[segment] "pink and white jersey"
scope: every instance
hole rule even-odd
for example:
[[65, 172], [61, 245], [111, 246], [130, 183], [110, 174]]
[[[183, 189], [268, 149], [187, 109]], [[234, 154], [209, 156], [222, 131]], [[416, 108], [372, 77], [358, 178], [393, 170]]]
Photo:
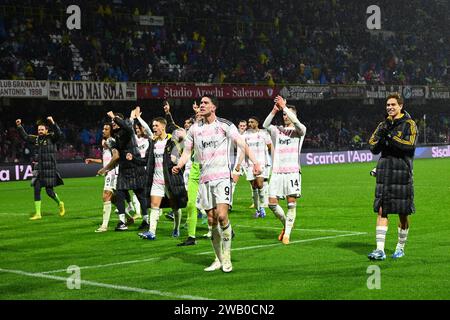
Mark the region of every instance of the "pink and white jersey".
[[145, 155], [147, 150], [149, 146], [149, 139], [145, 137], [138, 137], [136, 134], [135, 138], [136, 138], [137, 147], [141, 156], [141, 158], [145, 158]]
[[153, 184], [162, 185], [166, 184], [165, 183], [163, 169], [163, 161], [164, 151], [168, 138], [167, 138], [163, 140], [157, 140], [157, 141], [154, 145], [154, 152], [155, 164], [153, 178]]
[[194, 123], [189, 130], [185, 140], [185, 146], [188, 148], [194, 148], [195, 153], [200, 165], [200, 183], [204, 183], [221, 179], [229, 179], [231, 176], [231, 168], [232, 164], [231, 157], [233, 150], [233, 142], [238, 139], [241, 139], [237, 129], [235, 125], [229, 121], [221, 118], [217, 118], [210, 124], [206, 123], [202, 121]]
[[300, 153], [303, 142], [304, 136], [300, 136], [300, 135], [294, 126], [290, 127], [276, 126], [270, 125], [268, 129], [271, 135], [273, 146], [272, 157], [272, 173], [298, 173], [300, 169]]
[[[259, 163], [262, 168], [269, 165], [269, 162], [267, 149], [267, 145], [272, 143], [269, 133], [265, 129], [256, 130], [258, 131], [249, 129], [244, 133], [243, 137], [249, 148], [253, 153], [256, 159]], [[246, 157], [246, 162], [248, 166], [253, 166], [252, 161]]]

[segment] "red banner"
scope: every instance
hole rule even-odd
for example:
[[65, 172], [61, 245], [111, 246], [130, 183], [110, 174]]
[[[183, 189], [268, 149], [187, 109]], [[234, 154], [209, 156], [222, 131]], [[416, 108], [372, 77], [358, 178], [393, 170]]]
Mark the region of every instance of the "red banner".
[[197, 85], [193, 84], [187, 85], [172, 85], [142, 84], [138, 84], [137, 89], [137, 99], [165, 99], [170, 98], [174, 99], [178, 98], [183, 99], [197, 99], [205, 94], [209, 94], [213, 95], [219, 99], [272, 99], [276, 97], [280, 89], [267, 86], [255, 86], [211, 85]]

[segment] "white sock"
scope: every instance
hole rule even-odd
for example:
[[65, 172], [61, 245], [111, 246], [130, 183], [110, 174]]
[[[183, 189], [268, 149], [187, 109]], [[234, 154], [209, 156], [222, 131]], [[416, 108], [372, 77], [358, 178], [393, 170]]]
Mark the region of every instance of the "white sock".
[[285, 226], [285, 234], [286, 236], [290, 236], [291, 231], [295, 222], [296, 216], [296, 204], [295, 202], [293, 203], [288, 203], [288, 209]]
[[382, 250], [384, 253], [385, 242], [388, 226], [377, 226], [376, 229], [376, 236], [377, 250]]
[[255, 188], [256, 189], [252, 189], [252, 195], [254, 207], [257, 210], [259, 210], [260, 206], [260, 202], [259, 201], [260, 198], [259, 189]]
[[217, 225], [213, 227], [212, 228], [212, 233], [211, 240], [213, 248], [218, 259], [222, 262], [223, 253], [222, 250], [222, 237], [219, 230], [219, 226]]
[[141, 208], [140, 203], [136, 195], [134, 194], [133, 193], [132, 200], [132, 201], [135, 211], [137, 215], [141, 216]]
[[182, 210], [180, 209], [176, 210], [174, 210], [174, 230], [177, 230], [179, 232], [181, 222], [182, 214]]
[[276, 217], [280, 220], [283, 225], [283, 227], [285, 226], [286, 218], [285, 214], [282, 208], [277, 204], [278, 205], [269, 205], [269, 208], [272, 210]]
[[105, 201], [103, 204], [103, 218], [102, 227], [107, 229], [109, 221], [112, 207], [111, 201]]
[[149, 221], [149, 217], [148, 214], [144, 214], [146, 215], [143, 215], [142, 219], [144, 220], [142, 221], [146, 221], [148, 225]]
[[149, 231], [156, 235], [156, 231], [157, 225], [159, 219], [160, 213], [160, 209], [158, 208], [151, 208], [150, 215], [149, 227]]
[[227, 226], [223, 227], [221, 227], [221, 233], [223, 244], [223, 251], [226, 252], [232, 251], [231, 250], [232, 233], [232, 229], [230, 221]]
[[125, 224], [125, 214], [119, 214], [119, 220], [123, 223]]
[[398, 228], [398, 242], [396, 247], [396, 251], [399, 250], [404, 250], [404, 247], [406, 243], [409, 230], [409, 227], [408, 229], [404, 229]]

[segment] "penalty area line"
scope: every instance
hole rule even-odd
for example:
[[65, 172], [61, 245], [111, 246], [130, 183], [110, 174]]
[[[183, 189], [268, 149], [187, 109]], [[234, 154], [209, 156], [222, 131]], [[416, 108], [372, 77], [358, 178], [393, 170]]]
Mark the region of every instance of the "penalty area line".
[[[121, 291], [142, 293], [145, 294], [156, 295], [160, 296], [180, 299], [199, 300], [210, 300], [212, 299], [197, 296], [187, 295], [179, 295], [174, 293], [140, 288], [119, 285], [115, 285], [97, 282], [85, 280], [80, 279], [80, 284], [82, 285], [98, 287], [117, 290]], [[4, 273], [8, 273], [31, 277], [37, 278], [41, 278], [67, 282], [68, 278], [57, 276], [50, 275], [39, 273], [31, 273], [19, 270], [4, 269], [0, 268], [0, 272]]]

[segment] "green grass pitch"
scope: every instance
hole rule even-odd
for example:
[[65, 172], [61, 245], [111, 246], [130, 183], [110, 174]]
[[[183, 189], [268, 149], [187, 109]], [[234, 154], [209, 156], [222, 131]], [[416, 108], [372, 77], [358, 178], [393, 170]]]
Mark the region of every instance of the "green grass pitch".
[[[202, 270], [213, 261], [212, 247], [209, 240], [199, 238], [196, 246], [176, 247], [180, 240], [171, 238], [172, 223], [161, 215], [156, 241], [141, 240], [137, 235], [137, 223], [126, 232], [113, 232], [118, 217], [112, 213], [109, 232], [97, 234], [93, 232], [101, 222], [103, 178], [65, 179], [65, 185], [55, 189], [66, 204], [66, 216], [58, 217], [56, 205], [42, 192], [43, 219], [38, 221], [27, 220], [34, 210], [32, 190], [28, 182], [0, 183], [0, 299], [245, 299], [284, 300], [299, 299], [449, 299], [450, 280], [450, 159], [425, 160], [415, 160], [415, 191], [416, 213], [411, 218], [411, 227], [404, 257], [396, 262], [390, 258], [397, 241], [397, 217], [392, 215], [386, 243], [387, 260], [380, 262], [370, 262], [366, 256], [375, 246], [375, 215], [372, 211], [375, 180], [369, 174], [375, 163], [317, 166], [303, 167], [302, 197], [298, 202], [296, 224], [291, 236], [291, 244], [286, 246], [276, 240], [282, 226], [268, 209], [266, 219], [252, 219], [250, 186], [243, 178], [239, 182], [230, 218], [236, 234], [232, 247], [233, 272], [226, 274], [220, 271], [208, 273]], [[66, 279], [72, 275], [66, 269], [72, 265], [79, 266], [82, 283], [80, 290], [68, 288]], [[380, 268], [381, 289], [368, 289], [368, 267], [374, 265]], [[205, 234], [208, 228], [198, 221], [197, 236]], [[180, 239], [185, 239], [187, 230], [183, 229]]]

